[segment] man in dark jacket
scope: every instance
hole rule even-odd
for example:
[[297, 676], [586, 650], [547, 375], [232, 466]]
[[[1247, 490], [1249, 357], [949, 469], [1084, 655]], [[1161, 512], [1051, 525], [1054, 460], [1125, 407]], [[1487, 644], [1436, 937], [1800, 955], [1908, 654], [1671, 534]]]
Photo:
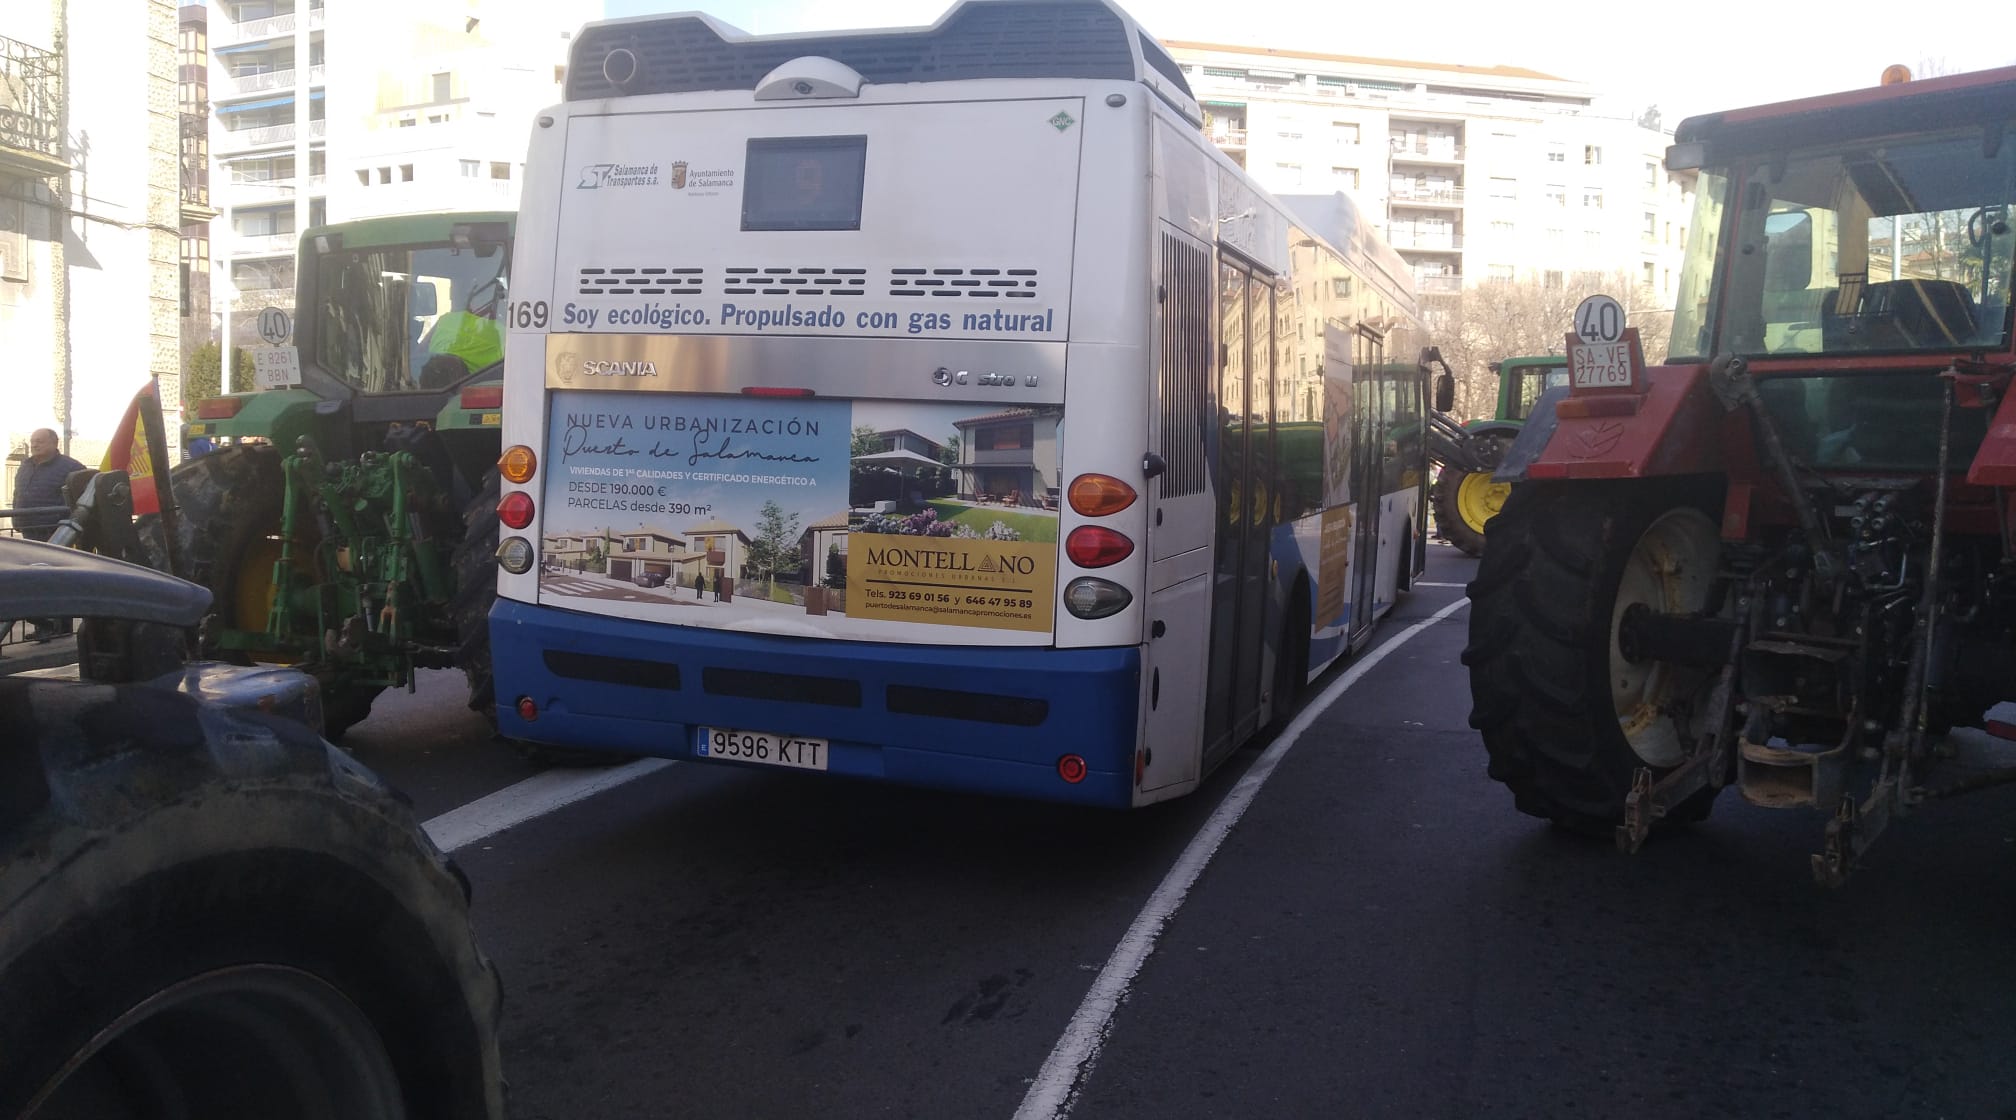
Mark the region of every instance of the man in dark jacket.
[[[58, 438], [54, 431], [46, 428], [34, 431], [29, 438], [29, 457], [20, 464], [15, 477], [13, 509], [63, 506], [62, 486], [71, 473], [85, 469], [82, 464], [59, 451]], [[17, 515], [12, 523], [23, 537], [39, 541], [48, 541], [64, 515], [53, 513]], [[71, 620], [34, 620], [34, 638], [40, 642], [70, 631]]]

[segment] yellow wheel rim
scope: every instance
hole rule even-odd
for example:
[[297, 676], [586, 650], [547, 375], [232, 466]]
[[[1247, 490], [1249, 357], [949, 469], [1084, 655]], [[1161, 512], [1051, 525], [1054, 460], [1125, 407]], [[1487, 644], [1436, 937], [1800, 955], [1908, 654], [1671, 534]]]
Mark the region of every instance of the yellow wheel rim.
[[1489, 472], [1473, 472], [1465, 475], [1459, 485], [1457, 496], [1457, 511], [1468, 527], [1476, 532], [1483, 533], [1486, 522], [1499, 513], [1511, 490], [1510, 484], [1494, 482]]

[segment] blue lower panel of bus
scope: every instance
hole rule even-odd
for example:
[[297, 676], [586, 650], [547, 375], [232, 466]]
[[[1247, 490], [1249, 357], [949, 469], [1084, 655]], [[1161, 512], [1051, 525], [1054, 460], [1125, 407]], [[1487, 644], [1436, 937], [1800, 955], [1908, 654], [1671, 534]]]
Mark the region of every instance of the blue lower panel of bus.
[[[696, 760], [696, 728], [707, 727], [828, 739], [828, 772], [930, 787], [1116, 807], [1131, 804], [1141, 652], [1135, 647], [1082, 650], [942, 647], [797, 639], [620, 620], [499, 599], [490, 617], [499, 729], [505, 736], [553, 745]], [[1067, 753], [1083, 757], [1088, 771], [1077, 784], [1062, 780], [1057, 762]], [[531, 697], [539, 710], [530, 723], [517, 711], [520, 697]]]

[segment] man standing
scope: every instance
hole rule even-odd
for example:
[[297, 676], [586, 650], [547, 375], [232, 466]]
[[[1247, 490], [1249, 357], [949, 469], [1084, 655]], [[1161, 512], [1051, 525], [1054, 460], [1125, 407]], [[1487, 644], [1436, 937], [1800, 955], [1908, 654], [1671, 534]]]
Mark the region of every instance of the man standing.
[[[52, 430], [45, 428], [34, 431], [29, 438], [29, 457], [20, 464], [15, 478], [13, 508], [63, 507], [62, 489], [64, 482], [71, 473], [85, 469], [82, 464], [59, 451], [57, 434]], [[48, 541], [64, 515], [58, 513], [17, 515], [12, 522], [21, 535], [33, 540]], [[34, 639], [44, 641], [70, 630], [71, 620], [34, 620]]]

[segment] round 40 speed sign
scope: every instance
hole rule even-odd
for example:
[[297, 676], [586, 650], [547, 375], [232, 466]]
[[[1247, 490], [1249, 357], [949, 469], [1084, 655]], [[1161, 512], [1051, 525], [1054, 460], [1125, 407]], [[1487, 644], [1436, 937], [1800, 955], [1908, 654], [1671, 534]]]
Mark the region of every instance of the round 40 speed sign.
[[1587, 297], [1579, 304], [1574, 314], [1574, 327], [1577, 338], [1586, 343], [1610, 343], [1622, 340], [1625, 327], [1625, 318], [1622, 306], [1616, 299], [1607, 295], [1598, 294]]

